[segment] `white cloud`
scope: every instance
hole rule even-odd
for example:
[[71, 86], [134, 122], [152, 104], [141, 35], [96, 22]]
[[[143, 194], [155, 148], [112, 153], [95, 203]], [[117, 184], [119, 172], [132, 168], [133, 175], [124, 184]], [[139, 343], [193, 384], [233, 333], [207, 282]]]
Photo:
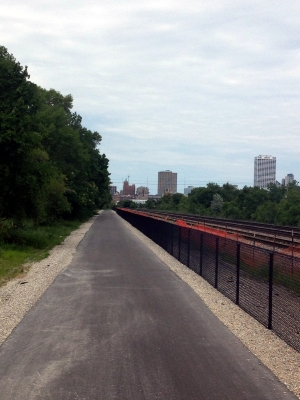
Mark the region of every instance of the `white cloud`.
[[28, 65], [32, 80], [43, 87], [55, 89], [65, 94], [71, 93], [74, 97], [74, 109], [83, 116], [83, 122], [90, 129], [99, 130], [103, 138], [102, 149], [111, 161], [110, 168], [113, 180], [119, 179], [127, 168], [132, 180], [149, 175], [155, 180], [159, 169], [173, 169], [186, 178], [186, 182], [224, 181], [252, 184], [254, 155], [263, 154], [277, 155], [279, 177], [291, 172], [300, 177], [298, 157], [300, 115], [299, 110], [300, 62], [300, 3], [294, 0], [288, 2], [251, 0], [197, 1], [168, 0], [136, 1], [127, 0], [77, 1], [34, 1], [27, 3], [16, 0], [4, 0], [1, 5], [0, 30], [2, 42], [21, 64]]

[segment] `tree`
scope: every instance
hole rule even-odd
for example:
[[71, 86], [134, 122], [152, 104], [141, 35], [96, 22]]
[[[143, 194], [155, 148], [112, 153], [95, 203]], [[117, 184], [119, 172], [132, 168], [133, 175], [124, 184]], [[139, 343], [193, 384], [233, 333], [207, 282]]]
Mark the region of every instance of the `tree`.
[[258, 222], [274, 224], [276, 220], [276, 218], [278, 211], [278, 205], [276, 202], [268, 201], [258, 206], [258, 207], [256, 211], [253, 215], [253, 219]]
[[237, 207], [240, 210], [242, 219], [253, 220], [256, 211], [259, 206], [268, 200], [268, 192], [264, 189], [256, 187], [252, 187], [244, 186], [243, 190], [239, 190], [237, 195], [234, 201], [233, 200], [233, 205]]
[[27, 67], [23, 68], [8, 51], [5, 47], [0, 46], [0, 153], [0, 184], [1, 188], [0, 201], [0, 210], [2, 218], [11, 218], [17, 221], [27, 216], [38, 218], [38, 213], [43, 212], [38, 204], [48, 177], [47, 168], [49, 161], [48, 155], [43, 150], [40, 136], [37, 129], [36, 115], [40, 105], [37, 86], [28, 81], [29, 77]]
[[188, 212], [189, 210], [189, 201], [187, 196], [182, 196], [179, 203], [177, 207], [179, 211], [184, 212]]
[[153, 199], [148, 199], [145, 204], [145, 208], [149, 209], [153, 209], [156, 208], [156, 201]]
[[276, 223], [278, 224], [292, 226], [300, 226], [300, 188], [296, 182], [290, 185], [287, 192], [285, 197], [281, 201], [278, 206], [278, 211], [276, 217]]
[[137, 204], [132, 201], [133, 200], [127, 199], [129, 200], [120, 200], [122, 201], [118, 202], [117, 207], [126, 208], [137, 208]]
[[223, 207], [223, 201], [222, 197], [218, 194], [214, 194], [213, 197], [213, 201], [212, 199], [210, 208], [213, 213], [219, 215]]
[[44, 89], [40, 89], [43, 102], [39, 115], [40, 129], [42, 133], [42, 141], [43, 145], [49, 154], [53, 162], [65, 177], [66, 187], [66, 197], [71, 207], [70, 218], [84, 218], [92, 215], [97, 208], [101, 208], [110, 203], [111, 199], [109, 188], [110, 183], [108, 169], [108, 160], [105, 155], [101, 155], [97, 147], [100, 143], [102, 138], [98, 132], [93, 132], [85, 128], [81, 124], [82, 120], [81, 116], [76, 113], [72, 113], [73, 100], [71, 95], [64, 96], [60, 93], [52, 89], [48, 91]]
[[270, 201], [275, 203], [279, 203], [284, 197], [286, 193], [287, 190], [286, 187], [282, 186], [277, 186], [277, 185], [273, 183], [269, 183], [271, 184], [268, 184], [268, 196]]
[[227, 182], [226, 184], [223, 184], [221, 191], [221, 193], [220, 193], [225, 203], [226, 202], [233, 201], [236, 197], [238, 193], [238, 189], [233, 185], [232, 185]]
[[5, 47], [0, 46], [0, 183], [1, 187], [0, 196], [0, 218], [9, 218], [17, 222], [25, 218], [32, 218], [37, 224], [53, 220], [67, 215], [72, 218], [84, 218], [93, 214], [95, 209], [110, 203], [108, 161], [105, 155], [101, 155], [98, 149], [101, 139], [99, 133], [90, 131], [81, 126], [81, 116], [71, 112], [73, 99], [71, 95], [64, 96], [53, 89], [45, 90], [30, 82], [27, 67], [22, 67], [8, 51]]
[[224, 217], [231, 219], [243, 219], [243, 215], [242, 212], [237, 205], [234, 204], [234, 202], [228, 202], [224, 204], [222, 213]]

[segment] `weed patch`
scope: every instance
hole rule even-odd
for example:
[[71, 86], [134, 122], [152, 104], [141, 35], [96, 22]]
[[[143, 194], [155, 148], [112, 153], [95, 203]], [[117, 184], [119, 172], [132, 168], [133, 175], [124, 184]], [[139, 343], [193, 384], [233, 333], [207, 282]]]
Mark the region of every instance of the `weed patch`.
[[78, 228], [81, 225], [82, 221], [61, 221], [49, 226], [44, 226], [34, 227], [30, 221], [21, 228], [11, 228], [7, 233], [0, 243], [0, 285], [15, 277], [23, 274], [29, 267], [32, 262], [38, 261], [48, 256], [50, 249], [59, 244], [74, 230]]

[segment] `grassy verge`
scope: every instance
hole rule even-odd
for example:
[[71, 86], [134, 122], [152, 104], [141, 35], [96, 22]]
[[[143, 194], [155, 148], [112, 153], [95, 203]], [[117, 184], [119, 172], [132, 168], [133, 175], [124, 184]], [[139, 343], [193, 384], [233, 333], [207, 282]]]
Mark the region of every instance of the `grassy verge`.
[[28, 268], [31, 263], [47, 257], [50, 249], [59, 244], [74, 230], [78, 228], [82, 223], [82, 221], [61, 221], [51, 226], [43, 226], [36, 228], [29, 222], [23, 227], [16, 229], [11, 229], [2, 240], [0, 243], [0, 286], [16, 276], [21, 276]]

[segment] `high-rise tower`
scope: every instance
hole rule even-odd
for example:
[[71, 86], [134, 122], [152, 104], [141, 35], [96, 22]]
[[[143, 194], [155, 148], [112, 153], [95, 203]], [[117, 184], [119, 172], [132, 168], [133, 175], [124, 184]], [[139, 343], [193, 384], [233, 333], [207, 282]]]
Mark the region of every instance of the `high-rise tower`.
[[291, 172], [290, 174], [287, 174], [284, 180], [284, 184], [287, 188], [295, 179], [294, 176]]
[[276, 183], [276, 157], [268, 155], [260, 155], [254, 158], [254, 186], [261, 188], [267, 189], [267, 185], [271, 183]]
[[158, 195], [162, 196], [169, 193], [176, 193], [177, 191], [177, 173], [173, 173], [172, 171], [168, 170], [164, 171], [158, 172]]
[[129, 178], [128, 176], [128, 181], [126, 178], [123, 184], [123, 188], [122, 195], [129, 195], [134, 196], [135, 194], [135, 184], [131, 185], [129, 185]]

